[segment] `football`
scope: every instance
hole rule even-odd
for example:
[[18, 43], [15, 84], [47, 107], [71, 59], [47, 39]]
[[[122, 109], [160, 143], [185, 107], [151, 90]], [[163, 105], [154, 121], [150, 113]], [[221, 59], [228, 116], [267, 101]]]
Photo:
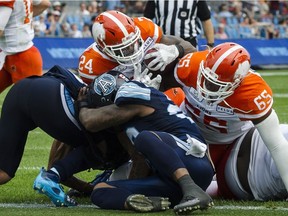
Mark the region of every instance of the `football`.
[[[144, 64], [147, 68], [147, 66], [151, 61], [155, 59], [155, 57], [151, 57], [153, 58], [145, 59], [144, 60]], [[154, 48], [152, 48], [148, 50], [145, 54], [146, 55], [150, 53], [158, 51]]]
[[[165, 67], [164, 71], [160, 71], [160, 69], [156, 71], [149, 70], [149, 72], [153, 74], [152, 78], [156, 77], [158, 73], [159, 74], [163, 74], [162, 75], [166, 73], [171, 73], [173, 74], [174, 69], [177, 63], [178, 63], [178, 59], [176, 57], [176, 59]], [[147, 66], [151, 61], [155, 59], [155, 57], [151, 57], [153, 58], [145, 59], [144, 58], [143, 64], [144, 62], [144, 67], [148, 67]], [[154, 48], [152, 48], [148, 50], [145, 54], [145, 55], [152, 52], [156, 52], [157, 50]]]

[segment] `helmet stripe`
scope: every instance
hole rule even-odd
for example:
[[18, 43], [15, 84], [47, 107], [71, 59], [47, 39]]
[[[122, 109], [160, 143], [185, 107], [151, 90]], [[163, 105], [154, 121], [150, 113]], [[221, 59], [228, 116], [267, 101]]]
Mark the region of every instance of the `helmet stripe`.
[[114, 16], [109, 13], [105, 12], [103, 12], [103, 16], [104, 15], [108, 17], [115, 23], [116, 23], [123, 33], [126, 38], [129, 34], [127, 30], [123, 24]]
[[[224, 59], [232, 53], [238, 49], [240, 49], [243, 47], [239, 45], [237, 45], [233, 46], [233, 47], [229, 49], [221, 55], [215, 63], [212, 68], [212, 71], [215, 72], [220, 64], [221, 64]], [[216, 49], [217, 49], [217, 47], [213, 48]]]

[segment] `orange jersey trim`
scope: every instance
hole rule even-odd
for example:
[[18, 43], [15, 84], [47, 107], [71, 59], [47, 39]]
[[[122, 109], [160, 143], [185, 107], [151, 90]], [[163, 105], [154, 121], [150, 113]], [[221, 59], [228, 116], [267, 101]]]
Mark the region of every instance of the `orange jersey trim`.
[[7, 1], [8, 0], [4, 1], [0, 1], [0, 6], [8, 7], [13, 9], [14, 7], [15, 0], [11, 0]]

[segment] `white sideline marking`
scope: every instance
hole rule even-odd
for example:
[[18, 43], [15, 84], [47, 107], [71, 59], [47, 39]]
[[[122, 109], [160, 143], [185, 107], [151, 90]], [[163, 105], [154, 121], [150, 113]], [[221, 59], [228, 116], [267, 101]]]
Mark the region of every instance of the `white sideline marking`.
[[21, 166], [17, 169], [20, 170], [38, 170], [38, 171], [43, 167], [37, 167], [39, 166], [34, 167], [36, 166], [30, 167], [25, 166]]
[[263, 76], [287, 76], [288, 74], [288, 72], [277, 72], [273, 71], [275, 72], [261, 72], [260, 75]]
[[288, 208], [280, 207], [272, 207], [270, 208], [262, 206], [215, 206], [217, 207], [212, 207], [216, 209], [233, 210], [265, 210], [270, 211], [274, 210], [283, 211], [288, 211]]
[[288, 94], [286, 93], [276, 93], [272, 95], [274, 96], [272, 97], [274, 97], [277, 98], [275, 97], [280, 98], [287, 98], [288, 96]]
[[[31, 204], [25, 203], [27, 204], [15, 203], [0, 203], [0, 208], [25, 208], [23, 209], [32, 208], [60, 208], [58, 207], [57, 207], [52, 204], [42, 204], [34, 203], [36, 204]], [[91, 204], [92, 205], [79, 205], [76, 207], [68, 207], [71, 208], [97, 208], [96, 206]]]
[[[288, 211], [288, 208], [281, 207], [277, 207], [269, 208], [262, 206], [229, 206], [225, 205], [223, 206], [215, 206], [211, 209], [228, 210], [258, 210], [277, 211]], [[37, 204], [39, 203], [31, 204], [11, 203], [0, 203], [0, 208], [21, 208], [25, 209], [32, 208], [58, 208], [60, 207], [56, 207], [52, 204]], [[92, 204], [90, 205], [86, 205], [82, 204], [84, 205], [79, 205], [75, 207], [67, 207], [70, 208], [93, 208], [97, 209], [97, 206], [96, 206]]]

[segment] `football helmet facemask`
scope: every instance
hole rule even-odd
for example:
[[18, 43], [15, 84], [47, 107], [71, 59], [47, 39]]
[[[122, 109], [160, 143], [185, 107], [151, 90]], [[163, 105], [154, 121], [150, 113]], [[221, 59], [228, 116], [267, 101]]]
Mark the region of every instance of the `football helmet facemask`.
[[129, 17], [121, 12], [112, 10], [104, 12], [97, 16], [93, 24], [92, 29], [92, 34], [94, 39], [101, 51], [117, 61], [120, 64], [126, 66], [131, 66], [138, 63], [142, 61], [144, 55], [144, 51], [143, 47], [144, 43], [140, 33], [140, 29], [135, 25], [133, 20]]
[[226, 98], [233, 94], [235, 89], [237, 88], [243, 79], [247, 74], [250, 68], [250, 56], [248, 52], [245, 48], [238, 44], [234, 43], [224, 43], [215, 47], [210, 51], [205, 60], [200, 63], [197, 80], [197, 90], [200, 95], [209, 103], [218, 103], [222, 101]]

